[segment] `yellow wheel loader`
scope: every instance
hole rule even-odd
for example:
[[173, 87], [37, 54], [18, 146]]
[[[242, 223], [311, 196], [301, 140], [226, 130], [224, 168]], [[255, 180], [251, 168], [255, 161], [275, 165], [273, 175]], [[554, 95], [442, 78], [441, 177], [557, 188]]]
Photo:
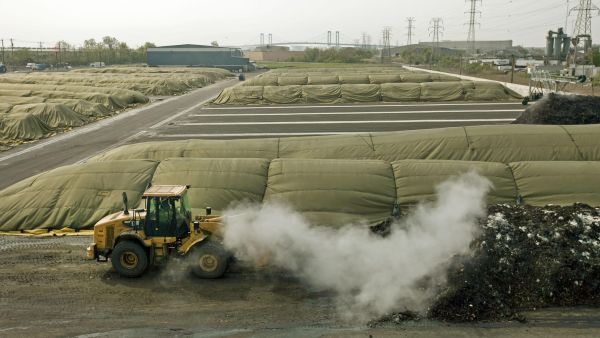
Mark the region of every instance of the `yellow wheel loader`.
[[124, 211], [106, 216], [95, 224], [93, 242], [87, 249], [87, 257], [102, 262], [111, 261], [114, 268], [122, 277], [139, 277], [152, 265], [160, 265], [166, 262], [169, 256], [190, 256], [192, 273], [201, 278], [220, 278], [227, 269], [231, 256], [221, 245], [221, 217], [211, 216], [211, 209], [206, 207], [206, 215], [196, 217], [193, 221], [187, 193], [189, 186], [157, 185], [148, 188], [142, 196], [144, 208], [128, 210], [127, 193], [123, 193]]

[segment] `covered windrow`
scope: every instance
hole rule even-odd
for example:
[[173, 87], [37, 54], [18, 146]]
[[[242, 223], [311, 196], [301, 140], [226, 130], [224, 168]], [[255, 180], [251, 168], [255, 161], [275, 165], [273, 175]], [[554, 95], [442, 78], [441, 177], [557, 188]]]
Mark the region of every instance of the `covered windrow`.
[[308, 219], [313, 224], [333, 226], [356, 223], [377, 224], [390, 216], [394, 207], [395, 197], [395, 186], [392, 168], [388, 162], [373, 160], [320, 160], [298, 159], [276, 159], [270, 164], [265, 201], [285, 203], [290, 205]]
[[40, 139], [46, 137], [51, 134], [52, 130], [49, 126], [38, 118], [38, 117], [28, 113], [12, 113], [11, 109], [11, 113], [2, 115], [0, 117], [0, 139], [4, 140], [19, 141], [31, 141]]
[[144, 159], [162, 159], [173, 157], [275, 158], [279, 157], [325, 159], [379, 159], [391, 162], [399, 160], [410, 159], [460, 160], [507, 163], [523, 161], [600, 161], [600, 153], [597, 149], [600, 142], [596, 136], [600, 131], [600, 125], [569, 126], [496, 125], [445, 128], [394, 132], [325, 136], [254, 139], [244, 140], [202, 140], [151, 142], [123, 146], [109, 151], [92, 159], [96, 161], [139, 158]]
[[129, 160], [127, 161], [114, 161], [66, 166], [32, 177], [0, 191], [0, 231], [6, 231], [40, 229], [59, 229], [67, 227], [75, 229], [90, 228], [100, 219], [106, 215], [122, 209], [122, 192], [127, 192], [130, 206], [134, 206], [139, 203], [143, 191], [152, 178], [157, 162], [145, 160]]
[[39, 104], [30, 104], [14, 106], [10, 114], [30, 114], [38, 118], [51, 128], [65, 128], [82, 126], [88, 122], [88, 118], [83, 115], [79, 114], [62, 104], [58, 103], [41, 103]]
[[200, 215], [206, 207], [211, 207], [217, 214], [221, 214], [226, 208], [236, 203], [258, 203], [262, 202], [267, 182], [267, 174], [270, 160], [264, 159], [230, 159], [208, 158], [172, 158], [161, 162], [157, 168], [152, 180], [152, 185], [161, 184], [170, 185], [175, 184], [192, 186], [189, 190], [190, 203], [194, 215]]
[[397, 194], [397, 201], [400, 207], [415, 205], [423, 201], [431, 201], [435, 199], [437, 186], [447, 180], [464, 173], [472, 171], [490, 180], [492, 187], [487, 199], [488, 204], [500, 204], [505, 203], [512, 204], [516, 202], [517, 191], [515, 182], [510, 167], [506, 164], [487, 162], [424, 160], [403, 160], [392, 163], [395, 179]]
[[577, 161], [573, 162], [556, 161], [552, 162], [519, 162], [510, 164], [517, 185], [518, 191], [524, 203], [537, 206], [543, 206], [548, 204], [569, 205], [576, 203], [583, 203], [595, 206], [600, 206], [600, 193], [598, 188], [600, 184], [600, 162]]

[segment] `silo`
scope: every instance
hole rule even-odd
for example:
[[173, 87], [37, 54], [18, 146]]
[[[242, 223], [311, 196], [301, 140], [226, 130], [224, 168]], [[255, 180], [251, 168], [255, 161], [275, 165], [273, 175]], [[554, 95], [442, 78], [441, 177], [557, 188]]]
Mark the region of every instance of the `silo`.
[[562, 45], [562, 41], [563, 35], [558, 33], [554, 39], [554, 44], [553, 57], [555, 60], [559, 60], [561, 59]]
[[564, 35], [562, 39], [562, 59], [565, 59], [569, 53], [570, 49], [571, 39], [569, 36], [565, 35]]
[[545, 55], [548, 59], [551, 59], [553, 57], [554, 51], [554, 40], [553, 36], [552, 31], [549, 31], [547, 38], [546, 50]]

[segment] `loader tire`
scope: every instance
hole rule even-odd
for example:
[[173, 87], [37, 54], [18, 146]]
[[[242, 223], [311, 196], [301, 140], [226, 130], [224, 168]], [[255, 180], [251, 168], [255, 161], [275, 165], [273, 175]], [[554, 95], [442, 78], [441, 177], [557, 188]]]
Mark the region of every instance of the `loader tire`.
[[214, 279], [222, 277], [225, 273], [228, 267], [230, 259], [230, 254], [225, 250], [221, 244], [213, 241], [207, 241], [207, 242], [199, 244], [191, 253], [192, 266], [191, 267], [192, 271], [196, 277], [204, 279]]
[[141, 276], [146, 270], [148, 266], [148, 257], [146, 251], [141, 245], [131, 241], [124, 241], [117, 244], [111, 255], [111, 261], [114, 268], [121, 276], [132, 278]]

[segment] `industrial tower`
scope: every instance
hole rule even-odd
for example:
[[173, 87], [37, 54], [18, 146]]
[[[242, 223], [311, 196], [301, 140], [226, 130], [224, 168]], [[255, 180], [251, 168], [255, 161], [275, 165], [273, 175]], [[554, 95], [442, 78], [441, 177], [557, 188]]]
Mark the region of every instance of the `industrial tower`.
[[391, 30], [392, 28], [388, 26], [385, 26], [382, 32], [382, 38], [383, 44], [381, 54], [381, 63], [391, 63], [391, 56], [392, 58], [391, 51]]
[[472, 55], [476, 53], [476, 44], [475, 46], [476, 37], [475, 26], [479, 24], [476, 19], [477, 14], [481, 14], [481, 11], [477, 10], [477, 3], [482, 3], [482, 0], [466, 0], [470, 2], [470, 10], [464, 13], [469, 14], [469, 24], [468, 22], [469, 28], [468, 37], [467, 39], [469, 51]]
[[577, 18], [574, 26], [574, 30], [572, 35], [574, 39], [572, 43], [576, 46], [583, 42], [583, 49], [587, 52], [592, 46], [592, 31], [591, 27], [592, 19], [592, 12], [600, 13], [600, 8], [594, 5], [591, 0], [580, 0], [579, 5], [571, 9], [570, 12], [571, 13], [575, 11], [578, 12]]
[[439, 42], [441, 33], [443, 36], [443, 22], [442, 18], [434, 18], [432, 19], [431, 20], [429, 30], [432, 37], [432, 43], [431, 60], [430, 64], [433, 64], [435, 51], [439, 48]]
[[415, 18], [413, 17], [408, 17], [407, 19], [408, 23], [407, 40], [407, 44], [408, 46], [412, 45], [412, 39], [415, 26], [414, 27]]

